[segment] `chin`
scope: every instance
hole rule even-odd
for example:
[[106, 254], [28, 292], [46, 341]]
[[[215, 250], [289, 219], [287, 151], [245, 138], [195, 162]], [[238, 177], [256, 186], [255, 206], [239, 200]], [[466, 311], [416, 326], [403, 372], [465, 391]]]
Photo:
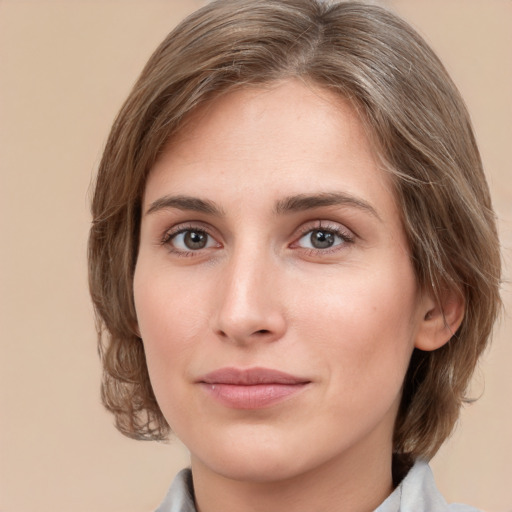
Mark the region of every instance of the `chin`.
[[261, 450], [256, 454], [249, 454], [238, 452], [233, 450], [228, 457], [220, 461], [216, 460], [210, 465], [210, 469], [225, 478], [236, 481], [267, 484], [273, 482], [280, 482], [291, 479], [301, 473], [301, 469], [294, 464], [290, 464], [290, 458], [268, 453], [268, 450]]
[[192, 450], [192, 467], [195, 463], [206, 467], [225, 478], [240, 481], [264, 483], [289, 479], [304, 471], [307, 461], [301, 460], [304, 455], [301, 443], [288, 443], [283, 439], [273, 439], [268, 435], [249, 435], [245, 436], [229, 436], [223, 440], [211, 441], [208, 447], [201, 446], [196, 449], [201, 456], [197, 458]]

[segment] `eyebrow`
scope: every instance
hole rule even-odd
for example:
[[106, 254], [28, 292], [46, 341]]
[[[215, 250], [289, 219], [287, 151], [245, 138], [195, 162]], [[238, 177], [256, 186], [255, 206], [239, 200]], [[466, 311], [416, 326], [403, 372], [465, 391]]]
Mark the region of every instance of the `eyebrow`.
[[[347, 206], [356, 208], [368, 213], [380, 220], [381, 220], [375, 209], [367, 202], [361, 199], [345, 193], [337, 192], [328, 192], [330, 193], [307, 194], [301, 194], [287, 197], [277, 201], [274, 207], [274, 213], [278, 215], [295, 212], [305, 211], [316, 208], [330, 206]], [[166, 195], [160, 198], [151, 203], [146, 213], [146, 215], [165, 209], [173, 208], [177, 209], [197, 212], [220, 217], [225, 215], [223, 210], [217, 206], [214, 202], [207, 200], [185, 195], [173, 196]]]
[[332, 206], [347, 206], [356, 208], [370, 214], [380, 220], [381, 220], [376, 210], [367, 202], [352, 195], [340, 192], [328, 192], [330, 193], [308, 194], [301, 194], [292, 196], [279, 200], [276, 204], [274, 210], [276, 214], [282, 214], [290, 212], [298, 212], [321, 207]]
[[177, 196], [164, 196], [152, 202], [146, 212], [146, 215], [165, 209], [175, 208], [176, 209], [193, 211], [210, 215], [219, 216], [223, 216], [224, 212], [214, 203], [210, 201], [190, 196], [181, 195]]

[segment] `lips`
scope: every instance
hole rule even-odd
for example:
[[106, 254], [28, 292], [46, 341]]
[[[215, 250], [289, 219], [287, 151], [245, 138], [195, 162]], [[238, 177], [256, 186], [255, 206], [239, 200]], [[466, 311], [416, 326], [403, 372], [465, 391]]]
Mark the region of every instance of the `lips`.
[[307, 379], [272, 369], [262, 368], [239, 369], [235, 368], [223, 368], [207, 374], [200, 378], [198, 382], [209, 397], [213, 398], [225, 406], [236, 409], [257, 409], [269, 407], [290, 399], [305, 389], [311, 381]]

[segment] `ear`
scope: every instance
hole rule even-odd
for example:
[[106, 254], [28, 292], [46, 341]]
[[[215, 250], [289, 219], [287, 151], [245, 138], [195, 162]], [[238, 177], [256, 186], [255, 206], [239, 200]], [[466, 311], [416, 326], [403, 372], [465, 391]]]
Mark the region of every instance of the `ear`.
[[422, 302], [422, 310], [423, 318], [419, 327], [416, 338], [415, 347], [424, 351], [432, 351], [437, 349], [446, 344], [453, 336], [461, 324], [465, 313], [465, 300], [461, 293], [457, 291], [452, 290], [445, 292], [440, 298], [439, 303], [432, 294], [426, 294]]

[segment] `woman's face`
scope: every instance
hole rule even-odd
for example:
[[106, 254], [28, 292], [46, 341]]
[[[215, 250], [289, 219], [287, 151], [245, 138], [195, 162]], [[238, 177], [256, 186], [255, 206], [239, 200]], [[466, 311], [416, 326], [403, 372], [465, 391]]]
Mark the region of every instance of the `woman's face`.
[[228, 94], [195, 112], [185, 130], [169, 144], [149, 175], [144, 197], [139, 251], [134, 281], [136, 310], [153, 389], [162, 411], [173, 430], [191, 451], [193, 466], [231, 478], [264, 481], [291, 477], [328, 464], [343, 465], [364, 464], [378, 454], [390, 457], [393, 427], [407, 365], [424, 322], [427, 306], [417, 286], [389, 177], [380, 169], [360, 120], [349, 103], [323, 89], [308, 87], [296, 81], [285, 81], [268, 88], [246, 88]]

